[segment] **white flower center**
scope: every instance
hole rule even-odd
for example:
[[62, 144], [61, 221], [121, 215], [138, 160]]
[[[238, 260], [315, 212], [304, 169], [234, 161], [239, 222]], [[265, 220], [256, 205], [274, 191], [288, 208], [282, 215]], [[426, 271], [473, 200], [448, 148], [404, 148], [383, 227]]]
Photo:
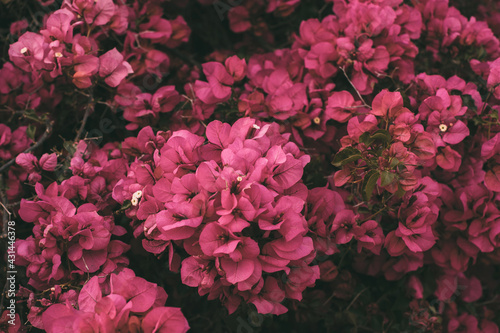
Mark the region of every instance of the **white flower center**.
[[256, 124], [254, 124], [251, 126], [255, 129], [259, 130], [260, 128], [261, 127]]
[[133, 206], [137, 206], [137, 205], [139, 201], [138, 199], [134, 197], [133, 199], [132, 197], [131, 203]]
[[439, 128], [441, 132], [446, 132], [448, 128], [449, 127], [445, 124], [441, 124], [440, 123]]
[[55, 52], [54, 56], [58, 58], [64, 57], [63, 56], [63, 54], [59, 52]]
[[239, 182], [240, 182], [244, 179], [240, 176], [239, 176], [235, 179]]
[[27, 47], [23, 47], [20, 51], [21, 54], [26, 54], [24, 53], [28, 52], [28, 48]]
[[313, 122], [317, 125], [319, 125], [321, 123], [321, 119], [319, 117], [315, 117], [313, 120]]
[[140, 191], [136, 191], [135, 194], [134, 192], [132, 197], [138, 199], [140, 199], [142, 196], [142, 191], [138, 190]]

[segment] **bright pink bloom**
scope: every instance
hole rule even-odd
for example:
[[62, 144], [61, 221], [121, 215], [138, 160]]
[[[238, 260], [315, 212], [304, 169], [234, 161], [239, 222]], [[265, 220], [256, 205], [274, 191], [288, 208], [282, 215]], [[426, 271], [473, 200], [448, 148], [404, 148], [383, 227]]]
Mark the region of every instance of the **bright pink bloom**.
[[336, 215], [331, 227], [331, 232], [335, 232], [335, 242], [339, 244], [343, 244], [347, 243], [356, 235], [363, 233], [359, 226], [354, 213], [352, 210], [343, 210]]
[[43, 61], [48, 44], [44, 40], [43, 36], [32, 32], [27, 32], [21, 36], [17, 42], [10, 45], [9, 52], [9, 58], [13, 63], [24, 71], [29, 72], [32, 70], [39, 70], [43, 68]]
[[330, 118], [339, 122], [343, 123], [347, 121], [355, 115], [357, 111], [360, 111], [358, 107], [360, 103], [356, 103], [354, 99], [350, 93], [346, 91], [341, 91], [339, 92], [333, 92], [331, 96], [328, 99], [328, 103], [326, 113]]
[[493, 91], [494, 96], [498, 99], [500, 99], [500, 59], [498, 59], [489, 64], [490, 68], [489, 73], [487, 80], [487, 85], [489, 89]]
[[75, 16], [72, 12], [67, 9], [60, 9], [51, 14], [47, 20], [46, 25], [46, 29], [39, 31], [45, 37], [46, 41], [51, 41], [56, 39], [62, 42], [70, 42], [73, 38], [73, 27], [70, 25]]
[[73, 83], [79, 88], [84, 89], [90, 87], [92, 83], [91, 77], [98, 72], [99, 66], [99, 59], [92, 55], [82, 55], [73, 57], [73, 62], [75, 73], [73, 76]]
[[242, 80], [246, 75], [247, 66], [246, 63], [245, 59], [241, 59], [236, 56], [232, 56], [232, 57], [227, 58], [225, 62], [225, 66], [229, 74], [231, 74], [236, 82]]
[[278, 315], [287, 312], [287, 308], [280, 303], [284, 300], [285, 296], [285, 292], [279, 285], [277, 280], [272, 277], [268, 277], [265, 281], [262, 292], [263, 296], [255, 297], [249, 301], [256, 306], [258, 313], [272, 313]]
[[112, 87], [117, 87], [125, 77], [129, 74], [133, 73], [132, 68], [129, 63], [123, 60], [123, 55], [114, 48], [99, 57], [99, 73], [100, 77], [104, 78], [105, 82]]
[[399, 92], [390, 92], [386, 89], [385, 89], [374, 97], [372, 104], [372, 109], [370, 113], [387, 119], [394, 119], [398, 117], [401, 113], [407, 110], [407, 109], [403, 107], [403, 98]]
[[215, 62], [211, 62], [203, 64], [203, 71], [207, 77], [208, 83], [200, 81], [196, 81], [194, 88], [196, 93], [196, 96], [206, 104], [213, 104], [225, 101], [230, 97], [232, 91], [230, 86], [234, 83], [234, 78], [230, 75], [222, 64]]
[[157, 307], [147, 313], [142, 322], [141, 327], [144, 333], [161, 332], [186, 333], [189, 329], [189, 325], [186, 319], [182, 313], [180, 308], [166, 307]]

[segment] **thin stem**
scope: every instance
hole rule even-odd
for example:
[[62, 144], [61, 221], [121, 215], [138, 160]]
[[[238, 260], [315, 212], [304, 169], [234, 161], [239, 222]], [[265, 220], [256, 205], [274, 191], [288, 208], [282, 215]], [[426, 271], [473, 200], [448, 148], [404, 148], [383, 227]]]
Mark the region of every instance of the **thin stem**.
[[366, 218], [364, 222], [365, 222], [375, 217], [386, 209], [387, 206], [385, 204], [384, 207], [380, 209], [376, 212], [371, 215], [367, 218]]
[[[8, 228], [7, 227], [8, 223], [6, 222], [10, 221], [12, 214], [7, 207], [8, 205], [8, 201], [3, 191], [0, 191], [0, 204], [3, 209], [3, 220], [2, 218], [3, 225], [2, 238], [4, 238], [7, 236], [7, 232]], [[0, 174], [0, 183], [2, 187], [4, 184], [3, 176], [4, 175]]]
[[94, 111], [94, 107], [92, 95], [90, 95], [89, 98], [89, 103], [86, 108], [84, 116], [80, 127], [74, 140], [74, 142], [76, 142], [80, 139], [83, 132], [85, 128], [86, 123], [90, 114], [90, 113]]
[[344, 67], [339, 67], [343, 73], [345, 77], [349, 83], [353, 88], [356, 92], [361, 101], [366, 107], [370, 108], [371, 107], [367, 104], [358, 90], [354, 85], [348, 76], [346, 72]]
[[368, 287], [366, 287], [357, 294], [350, 303], [345, 310], [347, 312], [349, 309], [360, 296], [361, 294], [367, 290], [368, 290]]
[[[34, 145], [26, 149], [23, 153], [27, 153], [32, 151], [39, 147], [50, 135], [52, 133], [53, 123], [52, 121], [47, 121], [46, 124], [46, 129], [44, 133]], [[15, 162], [15, 158], [13, 158], [10, 160], [1, 167], [0, 168], [0, 173], [7, 169], [9, 167]]]

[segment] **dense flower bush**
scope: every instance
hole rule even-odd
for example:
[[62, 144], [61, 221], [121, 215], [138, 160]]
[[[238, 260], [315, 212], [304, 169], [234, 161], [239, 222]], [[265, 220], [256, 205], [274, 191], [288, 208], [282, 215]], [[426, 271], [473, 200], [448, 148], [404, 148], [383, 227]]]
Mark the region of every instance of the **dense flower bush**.
[[17, 273], [14, 292], [8, 279], [2, 295], [0, 329], [6, 332], [173, 332], [200, 331], [470, 332], [499, 333], [500, 295], [500, 2], [453, 0], [257, 0], [126, 1], [106, 0], [32, 0], [21, 2], [2, 0], [0, 7], [0, 50], [0, 199], [2, 214], [2, 258], [6, 264], [1, 278]]
[[[296, 144], [288, 141], [288, 135], [281, 135], [277, 124], [256, 123], [252, 118], [241, 118], [231, 126], [216, 120], [208, 124], [206, 130], [207, 144], [204, 138], [183, 130], [173, 132], [165, 143], [156, 144], [155, 150], [148, 153], [148, 143], [139, 138], [155, 138], [150, 127], [142, 129], [136, 141], [127, 143], [137, 145], [144, 157], [153, 158], [142, 161], [138, 159], [131, 164], [128, 176], [117, 183], [113, 192], [113, 199], [122, 204], [129, 199], [131, 206], [126, 213], [134, 218], [135, 234], [144, 234], [143, 245], [147, 251], [158, 254], [168, 248], [170, 269], [178, 270], [178, 256], [175, 249], [179, 245], [190, 255], [182, 261], [181, 276], [184, 284], [198, 288], [200, 295], [209, 294], [209, 298], [221, 298], [231, 313], [235, 311], [242, 299], [255, 305], [261, 313], [281, 314], [287, 310], [280, 302], [286, 297], [301, 300], [303, 290], [319, 277], [319, 266], [308, 266], [315, 256], [312, 238], [307, 236], [307, 223], [302, 213], [307, 195], [307, 187], [300, 182], [305, 164], [309, 162], [309, 156], [300, 151]], [[290, 279], [284, 284], [270, 273], [284, 271]]]

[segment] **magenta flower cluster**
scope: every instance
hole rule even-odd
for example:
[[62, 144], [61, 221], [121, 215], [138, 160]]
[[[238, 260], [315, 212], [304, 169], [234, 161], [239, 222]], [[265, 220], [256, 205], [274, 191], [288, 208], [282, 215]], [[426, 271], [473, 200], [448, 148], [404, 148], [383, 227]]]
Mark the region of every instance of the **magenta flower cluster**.
[[[58, 301], [47, 308], [39, 319], [42, 324], [41, 328], [50, 333], [71, 331], [76, 332], [103, 332], [138, 331], [146, 333], [159, 332], [185, 333], [189, 328], [187, 321], [182, 314], [179, 308], [168, 307], [162, 306], [168, 298], [164, 289], [139, 277], [130, 269], [125, 269], [118, 273], [113, 273], [102, 282], [97, 275], [92, 278], [83, 286], [78, 295], [72, 290], [64, 293], [54, 287], [48, 297]], [[47, 303], [52, 303], [47, 298]]]
[[[298, 324], [325, 313], [337, 312], [360, 328], [352, 317], [365, 313], [364, 325], [393, 325], [392, 309], [380, 309], [395, 285], [403, 286], [404, 318], [392, 330], [415, 329], [432, 332], [499, 332], [494, 311], [500, 311], [498, 273], [500, 258], [500, 44], [499, 5], [481, 0], [470, 16], [464, 16], [466, 5], [461, 0], [320, 0], [321, 8], [311, 16], [305, 0], [240, 1], [231, 6], [213, 0], [163, 1], [64, 0], [33, 32], [26, 19], [11, 23], [9, 34], [17, 39], [8, 47], [8, 59], [0, 70], [0, 181], [2, 210], [13, 207], [14, 217], [30, 229], [30, 235], [15, 241], [16, 261], [26, 279], [17, 296], [27, 305], [26, 316], [31, 326], [51, 332], [186, 332], [190, 327], [179, 307], [167, 307], [166, 281], [147, 282], [136, 269], [135, 255], [168, 262], [168, 273], [210, 300], [218, 300], [230, 314], [250, 308], [269, 316], [292, 312]], [[232, 49], [211, 46], [202, 28], [187, 13], [211, 8], [227, 22], [229, 36], [216, 46], [236, 39]], [[83, 130], [106, 123], [111, 116], [114, 128], [96, 139]], [[6, 327], [8, 312], [1, 314], [0, 329]], [[276, 20], [292, 25], [283, 33]], [[15, 333], [25, 328], [18, 324], [7, 329]], [[38, 1], [41, 6], [52, 6], [55, 1]], [[70, 134], [65, 122], [77, 126]], [[348, 320], [335, 316], [334, 323]]]
[[[198, 288], [200, 295], [208, 294], [209, 299], [221, 298], [231, 314], [242, 300], [255, 304], [260, 313], [281, 314], [287, 310], [281, 303], [285, 297], [301, 300], [303, 290], [319, 277], [319, 267], [309, 265], [315, 256], [313, 241], [307, 234], [307, 222], [302, 214], [307, 197], [307, 188], [301, 182], [304, 167], [309, 161], [309, 156], [303, 154], [294, 143], [288, 141], [288, 136], [279, 134], [279, 125], [258, 122], [250, 118], [241, 118], [232, 125], [218, 121], [207, 124], [205, 138], [186, 131], [172, 132], [167, 139], [160, 132], [155, 136], [150, 127], [140, 130], [137, 140], [129, 140], [127, 144], [136, 148], [143, 156], [132, 163], [127, 177], [117, 182], [112, 195], [119, 203], [130, 202], [132, 207], [126, 213], [135, 219], [135, 234], [144, 233], [143, 247], [149, 252], [160, 254], [168, 248], [170, 268], [177, 271], [179, 264], [178, 246], [190, 255], [182, 259], [181, 276], [184, 284]], [[289, 279], [286, 283], [281, 282], [279, 272], [284, 272]]]

